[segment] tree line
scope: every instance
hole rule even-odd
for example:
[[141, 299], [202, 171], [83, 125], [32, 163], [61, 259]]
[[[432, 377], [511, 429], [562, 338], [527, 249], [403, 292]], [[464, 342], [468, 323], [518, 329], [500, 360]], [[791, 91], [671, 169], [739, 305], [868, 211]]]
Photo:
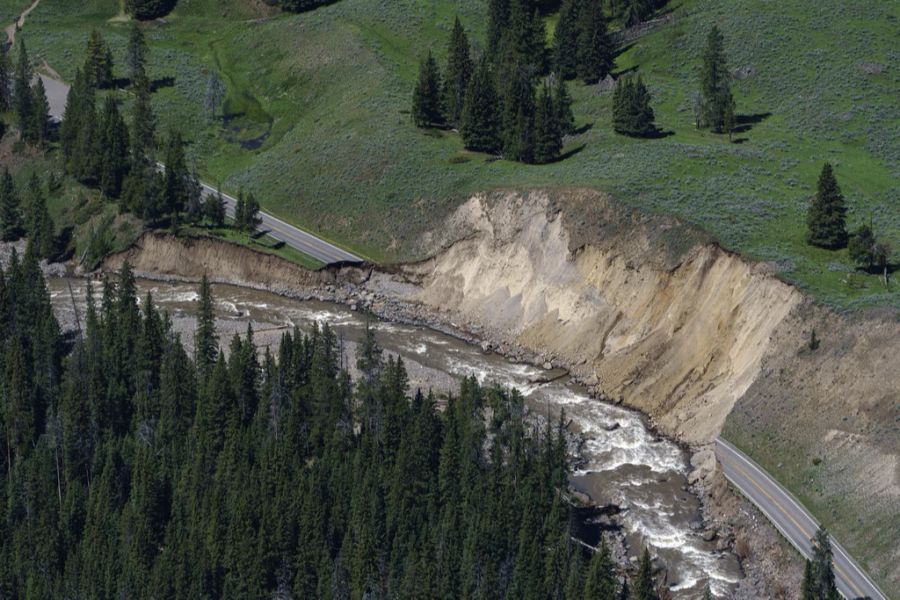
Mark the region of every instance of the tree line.
[[[474, 378], [466, 379], [439, 411], [433, 394], [411, 393], [402, 357], [384, 356], [370, 328], [357, 355], [358, 380], [350, 380], [339, 338], [327, 325], [284, 333], [277, 351], [258, 353], [251, 328], [230, 340], [227, 355], [219, 347], [210, 282], [201, 281], [193, 352], [188, 350], [149, 294], [138, 304], [135, 277], [126, 262], [114, 283], [106, 278], [97, 299], [89, 285], [83, 332], [68, 342], [61, 337], [31, 244], [22, 261], [14, 254], [7, 270], [0, 269], [0, 368], [4, 374], [0, 391], [0, 501], [6, 509], [0, 519], [0, 592], [4, 597], [183, 598], [566, 598], [617, 599], [624, 589], [605, 544], [592, 555], [572, 536], [572, 510], [565, 496], [568, 474], [564, 418], [538, 425], [529, 419], [518, 392], [480, 386]], [[630, 587], [636, 600], [659, 598], [649, 554], [645, 552]]]

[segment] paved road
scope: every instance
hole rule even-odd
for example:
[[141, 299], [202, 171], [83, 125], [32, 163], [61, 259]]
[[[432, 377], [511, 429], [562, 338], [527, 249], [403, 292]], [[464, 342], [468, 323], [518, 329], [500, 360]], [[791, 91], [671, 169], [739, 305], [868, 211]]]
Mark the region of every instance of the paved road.
[[[717, 439], [715, 451], [727, 479], [756, 505], [786, 538], [806, 557], [812, 557], [811, 540], [820, 525], [797, 500], [760, 467], [735, 447], [722, 439]], [[888, 599], [832, 536], [834, 570], [838, 589], [845, 598], [871, 598], [877, 600]]]
[[[297, 228], [267, 213], [260, 211], [260, 215], [262, 222], [260, 229], [266, 231], [272, 237], [326, 264], [342, 262], [362, 262], [363, 259], [318, 237], [313, 234]], [[223, 193], [227, 215], [233, 218], [236, 199]], [[216, 189], [201, 183], [205, 195], [216, 193]]]

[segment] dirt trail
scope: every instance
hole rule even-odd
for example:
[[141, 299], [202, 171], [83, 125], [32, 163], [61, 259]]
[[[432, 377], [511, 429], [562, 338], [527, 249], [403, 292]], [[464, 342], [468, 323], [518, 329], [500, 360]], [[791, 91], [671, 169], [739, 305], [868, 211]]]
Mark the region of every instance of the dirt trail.
[[9, 41], [11, 47], [14, 45], [16, 32], [24, 26], [27, 17], [39, 4], [41, 0], [35, 0], [26, 10], [22, 12], [16, 21], [5, 28], [5, 32]]

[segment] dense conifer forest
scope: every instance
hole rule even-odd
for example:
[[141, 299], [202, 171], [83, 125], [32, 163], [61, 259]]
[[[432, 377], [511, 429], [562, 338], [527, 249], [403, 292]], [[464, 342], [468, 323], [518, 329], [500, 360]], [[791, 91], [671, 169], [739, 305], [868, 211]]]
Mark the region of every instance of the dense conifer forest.
[[0, 518], [0, 598], [551, 598], [614, 597], [620, 585], [606, 546], [592, 556], [572, 535], [572, 509], [566, 494], [568, 473], [564, 417], [539, 424], [528, 416], [520, 394], [464, 380], [455, 396], [444, 399], [410, 390], [402, 357], [384, 356], [370, 330], [357, 356], [358, 380], [351, 382], [338, 339], [328, 325], [284, 334], [277, 352], [259, 354], [251, 329], [229, 341], [227, 355], [218, 349], [210, 284], [201, 282], [193, 357], [148, 296], [138, 303], [135, 278], [126, 262], [115, 283], [104, 281], [95, 298], [91, 291], [81, 333], [62, 336], [32, 247], [21, 257], [14, 254], [6, 271], [0, 269], [0, 333], [2, 378]]

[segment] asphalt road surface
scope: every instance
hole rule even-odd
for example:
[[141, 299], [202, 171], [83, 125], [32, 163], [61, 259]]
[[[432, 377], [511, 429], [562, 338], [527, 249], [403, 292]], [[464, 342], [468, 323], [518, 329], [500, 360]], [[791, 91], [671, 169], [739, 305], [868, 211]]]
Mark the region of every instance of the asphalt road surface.
[[[797, 500], [760, 467], [736, 448], [722, 439], [717, 439], [715, 451], [727, 479], [741, 492], [752, 501], [788, 540], [806, 557], [812, 557], [812, 539], [820, 525]], [[834, 571], [839, 592], [847, 599], [868, 598], [875, 600], [888, 600], [886, 596], [836, 541], [831, 537]]]
[[[295, 227], [267, 213], [260, 211], [260, 216], [262, 223], [259, 230], [264, 231], [274, 238], [324, 263], [329, 264], [343, 262], [362, 262], [363, 259], [316, 236], [310, 233]], [[227, 215], [233, 218], [236, 199], [223, 193], [222, 196], [225, 202]], [[204, 195], [215, 194], [216, 190], [205, 184], [201, 183]]]

